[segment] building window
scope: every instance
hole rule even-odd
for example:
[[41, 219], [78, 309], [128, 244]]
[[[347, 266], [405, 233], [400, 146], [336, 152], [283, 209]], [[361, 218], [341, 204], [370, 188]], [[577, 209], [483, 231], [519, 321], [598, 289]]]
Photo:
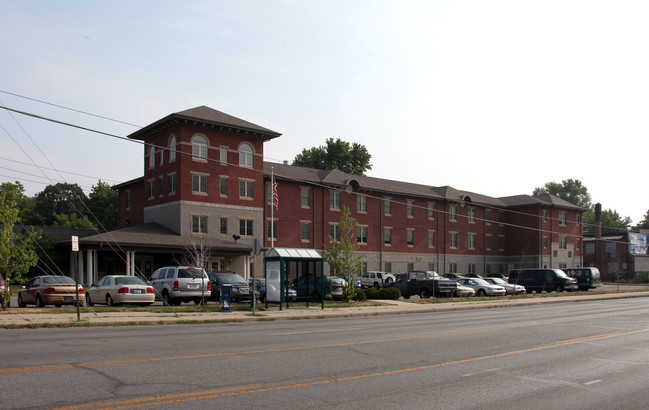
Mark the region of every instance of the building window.
[[414, 201], [412, 200], [407, 200], [407, 217], [412, 218], [414, 217]]
[[357, 242], [363, 244], [367, 244], [368, 231], [368, 227], [366, 226], [357, 226]]
[[359, 194], [357, 196], [357, 212], [362, 213], [367, 213], [367, 196]]
[[410, 246], [414, 246], [414, 229], [407, 229], [407, 245]]
[[390, 262], [384, 262], [384, 271], [390, 273], [392, 272], [392, 263]]
[[330, 210], [340, 210], [341, 208], [341, 196], [339, 191], [330, 191]]
[[392, 243], [392, 228], [390, 227], [384, 227], [384, 244], [387, 245], [391, 245]]
[[567, 224], [567, 214], [565, 211], [561, 211], [558, 213], [559, 221], [559, 225], [562, 226], [566, 226]]
[[492, 244], [491, 245], [492, 236], [491, 234], [487, 234], [485, 237], [485, 246], [486, 250], [491, 250]]
[[449, 208], [449, 221], [455, 222], [456, 220], [457, 222], [457, 206], [455, 205], [450, 205]]
[[431, 248], [435, 247], [435, 231], [428, 231], [428, 247]]
[[360, 276], [368, 271], [368, 266], [367, 262], [361, 262], [360, 267]]
[[458, 273], [458, 270], [457, 263], [449, 263], [449, 273]]
[[192, 233], [203, 234], [207, 234], [207, 216], [192, 216]]
[[428, 219], [430, 219], [430, 220], [434, 219], [435, 204], [431, 202], [429, 202], [428, 205]]
[[505, 241], [505, 237], [501, 235], [499, 237], [499, 251], [504, 251]]
[[245, 219], [240, 219], [240, 225], [239, 234], [242, 236], [252, 236], [253, 234], [253, 220]]
[[219, 149], [219, 160], [221, 164], [226, 164], [227, 166], [228, 154], [228, 150], [226, 147], [222, 147], [220, 148]]
[[407, 264], [407, 269], [410, 273], [410, 271], [414, 271], [414, 263], [410, 262], [408, 263]]
[[474, 233], [469, 233], [468, 236], [468, 249], [471, 250], [475, 250], [476, 248], [476, 241], [477, 235]]
[[567, 237], [565, 236], [560, 236], [559, 239], [559, 249], [567, 249]]
[[149, 169], [154, 168], [155, 164], [155, 148], [154, 146], [150, 146], [149, 150], [148, 161], [148, 167]]
[[468, 223], [475, 223], [476, 212], [475, 208], [471, 207], [469, 208], [468, 209]]
[[126, 189], [125, 194], [126, 210], [129, 210], [131, 205], [131, 191]]
[[193, 174], [192, 175], [192, 192], [195, 194], [199, 193], [202, 194], [207, 194], [207, 175]]
[[476, 264], [474, 263], [469, 263], [468, 266], [468, 272], [466, 273], [472, 274], [476, 274], [477, 272]]
[[219, 221], [220, 225], [219, 232], [220, 234], [227, 235], [228, 231], [228, 218], [224, 217], [221, 217]]
[[301, 188], [301, 207], [304, 208], [309, 208], [310, 206], [310, 189], [308, 188]]
[[206, 138], [200, 135], [196, 135], [192, 140], [192, 159], [197, 160], [206, 161], [208, 156], [208, 143]]
[[491, 221], [491, 209], [486, 209], [485, 212], [485, 220], [487, 225], [490, 225]]
[[582, 215], [578, 214], [576, 216], [576, 224], [579, 225], [580, 223], [580, 218], [581, 220], [580, 216]]
[[268, 239], [272, 239], [276, 240], [277, 238], [277, 219], [273, 220], [269, 219], [267, 222], [267, 230], [266, 234]]
[[160, 176], [159, 179], [159, 186], [158, 188], [159, 196], [162, 197], [164, 193], [164, 176]]
[[176, 190], [176, 175], [175, 173], [173, 174], [169, 174], [168, 177], [168, 188], [169, 194], [175, 194]]
[[340, 233], [339, 229], [338, 224], [330, 224], [329, 227], [329, 232], [330, 240], [333, 242], [339, 242], [340, 240]]
[[306, 242], [310, 241], [310, 222], [301, 222], [301, 238], [302, 242]]
[[449, 247], [452, 248], [457, 248], [458, 242], [458, 236], [457, 232], [449, 232]]
[[220, 195], [220, 196], [225, 197], [227, 197], [228, 193], [228, 178], [226, 177], [220, 177], [219, 183]]
[[177, 142], [176, 138], [174, 134], [172, 134], [170, 138], [169, 145], [169, 162], [172, 162], [176, 160], [176, 148]]
[[547, 222], [547, 210], [543, 210], [543, 222]]
[[384, 198], [384, 215], [389, 216], [391, 215], [392, 211], [392, 202], [390, 198]]
[[580, 239], [576, 239], [576, 245], [575, 243], [576, 250], [580, 250], [580, 244], [581, 240]]
[[548, 245], [548, 238], [549, 237], [545, 236], [543, 238], [543, 248], [546, 249], [547, 249]]
[[503, 211], [499, 211], [499, 224], [501, 227], [504, 223], [504, 213]]
[[239, 149], [239, 165], [246, 167], [253, 167], [253, 150], [251, 146], [246, 143], [242, 143]]
[[253, 199], [253, 182], [255, 181], [245, 180], [240, 180], [239, 183], [239, 194], [240, 198], [245, 199]]
[[148, 198], [150, 199], [154, 198], [155, 194], [155, 180], [153, 179], [147, 181], [148, 187]]

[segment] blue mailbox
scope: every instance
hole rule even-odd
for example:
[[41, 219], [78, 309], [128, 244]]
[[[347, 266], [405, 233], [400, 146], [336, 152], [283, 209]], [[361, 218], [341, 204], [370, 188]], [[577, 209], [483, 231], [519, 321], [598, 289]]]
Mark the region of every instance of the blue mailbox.
[[232, 299], [233, 288], [231, 284], [222, 284], [221, 287], [221, 292], [222, 312], [231, 312], [231, 308], [230, 307]]

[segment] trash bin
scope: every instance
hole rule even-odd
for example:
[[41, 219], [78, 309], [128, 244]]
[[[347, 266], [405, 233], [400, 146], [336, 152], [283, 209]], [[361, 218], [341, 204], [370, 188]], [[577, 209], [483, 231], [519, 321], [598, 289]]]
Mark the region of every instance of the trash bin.
[[231, 284], [222, 284], [221, 287], [221, 292], [222, 312], [231, 312], [231, 308], [230, 307], [232, 299], [233, 288]]

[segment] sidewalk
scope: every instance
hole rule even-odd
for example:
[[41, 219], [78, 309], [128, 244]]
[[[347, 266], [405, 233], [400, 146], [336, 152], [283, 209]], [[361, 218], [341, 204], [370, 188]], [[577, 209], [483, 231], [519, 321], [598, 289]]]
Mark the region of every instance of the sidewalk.
[[521, 299], [471, 301], [436, 303], [421, 303], [399, 300], [380, 300], [381, 305], [343, 308], [299, 307], [284, 308], [280, 311], [278, 307], [273, 306], [266, 310], [253, 313], [249, 311], [217, 312], [188, 312], [166, 313], [144, 312], [115, 312], [81, 313], [81, 322], [78, 322], [76, 313], [51, 313], [46, 309], [16, 309], [0, 314], [0, 328], [48, 324], [59, 325], [85, 323], [89, 325], [149, 325], [183, 323], [204, 323], [283, 320], [369, 316], [452, 311], [459, 310], [522, 306], [551, 303], [576, 302], [611, 299], [649, 297], [649, 291], [637, 292], [606, 294], [587, 294]]

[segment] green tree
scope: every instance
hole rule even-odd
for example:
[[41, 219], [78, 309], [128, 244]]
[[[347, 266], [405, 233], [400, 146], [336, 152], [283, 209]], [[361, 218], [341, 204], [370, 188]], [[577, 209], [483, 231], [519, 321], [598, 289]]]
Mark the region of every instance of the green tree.
[[351, 216], [351, 210], [347, 207], [343, 207], [338, 226], [339, 238], [335, 238], [331, 235], [329, 235], [330, 246], [323, 248], [323, 258], [335, 271], [337, 276], [347, 280], [347, 287], [344, 292], [344, 298], [347, 302], [355, 293], [353, 286], [356, 279], [356, 273], [360, 271], [362, 267], [362, 259], [365, 255], [358, 252], [359, 247], [356, 240], [357, 236], [357, 220]]
[[580, 180], [567, 179], [562, 181], [561, 183], [553, 182], [548, 182], [542, 187], [538, 187], [534, 189], [533, 194], [535, 196], [546, 194], [551, 194], [567, 201], [577, 206], [588, 209], [592, 208], [591, 197], [587, 189]]
[[[628, 231], [630, 228], [632, 221], [629, 216], [622, 218], [617, 211], [608, 209], [609, 210], [602, 210], [601, 216], [602, 228], [602, 235], [610, 235], [619, 234]], [[584, 213], [583, 219], [584, 227], [584, 235], [594, 235], [596, 227], [595, 224], [595, 214], [593, 210], [588, 212]]]
[[79, 215], [85, 215], [87, 211], [87, 207], [88, 199], [83, 191], [77, 184], [58, 183], [54, 185], [49, 185], [35, 197], [35, 204], [36, 224], [51, 226], [54, 222], [54, 214]]
[[634, 228], [634, 230], [638, 231], [640, 229], [649, 229], [649, 209], [645, 214], [643, 220], [640, 221]]
[[14, 229], [19, 220], [19, 213], [15, 191], [7, 190], [3, 189], [0, 193], [0, 261], [6, 282], [4, 293], [2, 300], [2, 309], [6, 309], [6, 303], [9, 299], [9, 284], [18, 282], [23, 274], [28, 272], [30, 268], [36, 265], [38, 261], [38, 257], [34, 250], [32, 241], [40, 235], [32, 231], [26, 234], [17, 234]]
[[337, 169], [344, 172], [355, 175], [365, 175], [366, 171], [373, 167], [370, 163], [371, 157], [365, 146], [357, 143], [350, 143], [339, 139], [328, 138], [326, 141], [326, 146], [320, 146], [309, 149], [303, 149], [301, 153], [296, 156], [292, 164], [293, 165], [325, 170]]
[[99, 180], [97, 184], [92, 186], [92, 189], [88, 197], [88, 207], [91, 213], [90, 220], [95, 222], [103, 230], [110, 230], [118, 227], [118, 192], [105, 182]]
[[79, 229], [84, 229], [97, 230], [97, 226], [91, 221], [87, 215], [81, 216], [76, 215], [78, 214], [55, 214], [54, 219], [51, 226], [58, 227], [74, 228]]

